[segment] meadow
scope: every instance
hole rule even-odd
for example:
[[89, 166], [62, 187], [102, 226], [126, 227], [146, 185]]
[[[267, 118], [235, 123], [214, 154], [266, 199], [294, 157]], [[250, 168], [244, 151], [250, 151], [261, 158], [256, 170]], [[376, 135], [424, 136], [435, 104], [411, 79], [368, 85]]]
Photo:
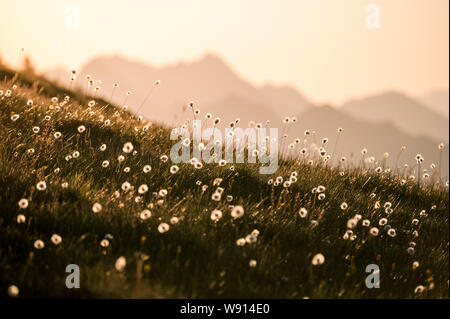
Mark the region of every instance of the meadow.
[[[170, 128], [138, 117], [127, 110], [78, 91], [68, 91], [40, 77], [0, 68], [0, 296], [31, 298], [389, 298], [449, 298], [449, 202], [448, 183], [423, 183], [388, 170], [379, 171], [373, 166], [329, 165], [319, 154], [280, 158], [278, 171], [272, 175], [261, 175], [257, 164], [173, 164], [167, 157], [174, 142], [169, 139]], [[67, 264], [77, 264], [80, 269], [80, 289], [68, 289], [65, 285]], [[374, 263], [380, 268], [380, 288], [366, 288], [366, 267]]]

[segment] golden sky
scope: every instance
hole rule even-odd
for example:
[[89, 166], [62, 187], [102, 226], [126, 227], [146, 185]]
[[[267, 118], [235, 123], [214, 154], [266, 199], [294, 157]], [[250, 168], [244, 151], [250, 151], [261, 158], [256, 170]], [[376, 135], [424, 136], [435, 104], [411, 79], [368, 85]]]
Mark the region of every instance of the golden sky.
[[[0, 57], [13, 66], [20, 60], [20, 47], [25, 47], [40, 71], [58, 65], [77, 69], [92, 56], [104, 53], [116, 53], [156, 65], [166, 65], [182, 60], [197, 59], [206, 52], [218, 53], [241, 75], [255, 84], [290, 84], [314, 102], [336, 104], [352, 97], [357, 97], [387, 89], [396, 89], [412, 95], [418, 95], [437, 89], [449, 89], [449, 0], [443, 0], [270, 0], [200, 0], [178, 1], [168, 0], [152, 1], [74, 0], [2, 1], [0, 7]], [[366, 12], [367, 4], [376, 4], [379, 9], [379, 26], [369, 28], [366, 23], [369, 15], [373, 16], [374, 11]]]

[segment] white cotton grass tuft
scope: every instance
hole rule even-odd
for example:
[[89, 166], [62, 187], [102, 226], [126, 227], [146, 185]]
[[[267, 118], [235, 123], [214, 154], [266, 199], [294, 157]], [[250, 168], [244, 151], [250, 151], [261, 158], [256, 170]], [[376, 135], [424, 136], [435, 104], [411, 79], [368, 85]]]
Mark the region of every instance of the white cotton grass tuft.
[[416, 294], [420, 294], [424, 292], [425, 291], [425, 287], [423, 285], [419, 285], [415, 288], [414, 293]]
[[301, 209], [300, 207], [299, 214], [301, 218], [306, 218], [308, 213], [307, 209], [303, 207]]
[[56, 246], [60, 244], [61, 244], [62, 240], [62, 237], [61, 236], [57, 234], [53, 234], [51, 237], [51, 242]]
[[124, 153], [131, 153], [133, 151], [134, 147], [132, 143], [130, 142], [128, 142], [124, 144], [123, 149], [122, 149]]
[[146, 220], [152, 216], [151, 211], [147, 209], [143, 210], [140, 214], [140, 219], [142, 220]]
[[143, 168], [143, 172], [145, 173], [149, 173], [151, 170], [151, 166], [149, 165], [145, 165]]
[[41, 191], [45, 191], [47, 188], [46, 182], [45, 181], [41, 181], [37, 183], [36, 188], [37, 190]]
[[13, 298], [18, 297], [19, 295], [19, 288], [15, 285], [10, 285], [8, 288], [8, 295]]
[[98, 213], [102, 210], [102, 206], [101, 204], [97, 202], [96, 204], [95, 202], [92, 208], [92, 210], [94, 213]]
[[20, 200], [19, 200], [18, 204], [19, 208], [24, 209], [28, 207], [29, 203], [27, 199], [23, 198]]
[[122, 256], [118, 258], [115, 263], [115, 269], [119, 272], [123, 272], [125, 269], [127, 262], [126, 263], [126, 258], [123, 256]]
[[166, 223], [161, 223], [160, 225], [159, 223], [158, 230], [160, 233], [164, 233], [168, 231], [170, 228], [170, 226]]
[[18, 214], [16, 219], [18, 224], [22, 224], [26, 222], [26, 216], [22, 214]]
[[234, 206], [231, 212], [231, 215], [233, 219], [236, 219], [242, 217], [244, 214], [244, 209], [241, 205], [238, 205]]
[[130, 191], [131, 185], [129, 182], [125, 182], [121, 185], [121, 189], [125, 192], [127, 192], [129, 189]]
[[312, 265], [316, 266], [321, 265], [325, 262], [325, 258], [323, 254], [319, 253], [317, 254], [313, 257], [311, 262], [312, 264]]
[[44, 248], [45, 246], [44, 242], [41, 240], [39, 239], [34, 242], [34, 247], [39, 250]]
[[375, 237], [378, 236], [379, 232], [378, 228], [374, 227], [372, 227], [369, 232], [370, 232], [371, 235]]
[[223, 213], [219, 210], [216, 209], [211, 212], [211, 217], [210, 215], [211, 220], [216, 222], [220, 220], [221, 219], [223, 214], [221, 214]]
[[391, 237], [396, 237], [397, 234], [395, 229], [394, 228], [390, 228], [387, 233], [389, 233], [387, 234]]
[[147, 190], [149, 189], [147, 185], [148, 184], [143, 184], [139, 186], [138, 191], [139, 194], [144, 194], [149, 191]]
[[108, 239], [103, 239], [102, 241], [101, 239], [100, 246], [104, 248], [105, 248], [109, 247], [110, 243]]

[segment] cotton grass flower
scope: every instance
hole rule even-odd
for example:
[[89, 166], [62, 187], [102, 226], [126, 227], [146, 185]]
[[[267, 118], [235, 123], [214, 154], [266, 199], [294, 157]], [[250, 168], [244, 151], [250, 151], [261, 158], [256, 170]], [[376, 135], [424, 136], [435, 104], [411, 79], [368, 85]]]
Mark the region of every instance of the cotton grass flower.
[[179, 171], [179, 167], [176, 165], [172, 165], [170, 168], [170, 173], [173, 174], [177, 173]]
[[19, 289], [16, 285], [12, 285], [8, 287], [8, 295], [13, 298], [16, 297], [18, 297], [19, 293]]
[[56, 246], [60, 244], [61, 244], [62, 240], [62, 237], [61, 236], [57, 234], [53, 234], [51, 237], [51, 242]]
[[389, 233], [387, 234], [391, 237], [396, 237], [397, 233], [396, 235], [396, 230], [392, 228], [390, 228], [387, 233]]
[[179, 220], [179, 218], [175, 216], [170, 219], [170, 223], [174, 225], [177, 224], [178, 224]]
[[107, 239], [103, 239], [102, 241], [101, 239], [100, 246], [104, 248], [105, 248], [109, 247], [110, 243]]
[[245, 239], [246, 243], [251, 244], [256, 243], [257, 239], [257, 236], [250, 234], [246, 236]]
[[239, 246], [243, 246], [247, 243], [246, 242], [245, 238], [239, 238], [238, 240], [237, 238], [236, 245]]
[[84, 125], [79, 125], [77, 129], [79, 133], [81, 133], [85, 132], [86, 128]]
[[423, 285], [419, 285], [414, 289], [414, 293], [416, 294], [420, 294], [424, 292], [425, 291], [425, 287]]
[[125, 271], [124, 270], [125, 268], [127, 263], [126, 260], [127, 259], [123, 256], [122, 256], [118, 258], [115, 263], [115, 269], [119, 272]]
[[109, 161], [105, 160], [102, 162], [102, 167], [105, 168], [109, 166]]
[[164, 233], [168, 231], [170, 228], [170, 226], [166, 223], [161, 223], [160, 225], [159, 223], [158, 230], [160, 233]]
[[377, 235], [378, 237], [379, 232], [378, 228], [374, 227], [372, 227], [369, 232], [371, 235], [376, 237]]
[[152, 216], [151, 211], [147, 209], [145, 210], [143, 210], [140, 214], [139, 216], [141, 220], [146, 220]]
[[37, 183], [36, 188], [37, 190], [41, 191], [45, 191], [47, 187], [46, 183], [45, 181], [41, 181]]
[[19, 214], [16, 219], [18, 224], [22, 224], [26, 222], [26, 218], [23, 214]]
[[231, 216], [235, 219], [242, 217], [244, 214], [244, 208], [242, 206], [238, 205], [236, 206], [234, 206], [231, 212]]
[[250, 260], [249, 263], [249, 267], [253, 268], [257, 266], [257, 261], [255, 260]]
[[211, 220], [216, 222], [220, 220], [221, 219], [223, 214], [221, 214], [223, 213], [219, 210], [216, 209], [212, 211], [211, 216], [210, 215]]
[[143, 172], [145, 173], [149, 173], [151, 170], [151, 166], [149, 165], [145, 165], [143, 168]]
[[125, 192], [127, 192], [129, 189], [130, 191], [131, 185], [129, 182], [125, 182], [121, 185], [121, 189]]
[[143, 184], [139, 186], [138, 190], [139, 194], [143, 194], [147, 192], [149, 188], [148, 187], [146, 184]]
[[203, 166], [204, 165], [200, 162], [196, 162], [194, 165], [195, 168], [197, 169], [201, 169]]
[[37, 240], [34, 242], [34, 246], [36, 249], [40, 249], [39, 250], [44, 248], [45, 246], [44, 242], [41, 240]]
[[370, 221], [366, 219], [367, 220], [363, 220], [362, 222], [362, 226], [367, 227], [371, 226], [370, 225]]
[[299, 214], [301, 218], [306, 218], [306, 217], [308, 213], [307, 209], [302, 207], [301, 209], [300, 207]]
[[128, 142], [124, 144], [123, 149], [122, 149], [124, 153], [129, 153], [133, 151], [134, 147], [132, 143], [130, 142]]
[[311, 262], [313, 266], [321, 265], [325, 262], [325, 258], [323, 254], [319, 253], [317, 254], [313, 257]]
[[19, 199], [18, 206], [22, 209], [23, 209], [27, 208], [29, 203], [27, 199], [23, 198], [20, 201]]
[[93, 208], [92, 206], [92, 210], [94, 213], [98, 213], [101, 212], [102, 209], [102, 205], [99, 203], [94, 203]]
[[161, 189], [158, 193], [159, 196], [161, 197], [165, 197], [168, 193], [169, 192], [165, 189]]

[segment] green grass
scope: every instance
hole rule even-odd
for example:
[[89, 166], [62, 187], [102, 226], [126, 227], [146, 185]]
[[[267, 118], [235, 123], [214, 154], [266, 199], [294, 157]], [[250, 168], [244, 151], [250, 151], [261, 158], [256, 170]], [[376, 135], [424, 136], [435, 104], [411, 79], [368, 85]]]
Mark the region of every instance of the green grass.
[[[370, 169], [355, 168], [341, 171], [317, 162], [311, 166], [302, 161], [282, 160], [275, 176], [260, 175], [256, 164], [225, 165], [209, 164], [199, 170], [188, 164], [181, 164], [177, 174], [170, 174], [171, 161], [163, 163], [159, 157], [170, 152], [169, 129], [159, 125], [139, 121], [130, 114], [100, 100], [91, 108], [87, 104], [90, 99], [79, 93], [71, 93], [71, 101], [57, 110], [50, 97], [56, 96], [62, 101], [67, 92], [44, 79], [1, 70], [0, 131], [0, 296], [7, 297], [10, 284], [20, 288], [20, 297], [101, 297], [162, 298], [173, 297], [218, 298], [449, 298], [449, 200], [448, 189], [432, 187], [411, 182], [402, 185], [398, 176], [375, 173]], [[81, 267], [81, 289], [66, 289], [65, 266], [74, 263]], [[369, 289], [365, 287], [366, 266], [373, 263], [380, 266], [381, 289]], [[293, 171], [298, 172], [298, 181], [287, 188], [267, 184], [268, 179], [280, 176], [287, 180]], [[356, 238], [344, 240], [348, 220], [357, 214], [363, 215], [353, 232]], [[219, 202], [212, 201], [213, 180], [222, 177], [223, 196]], [[240, 247], [235, 242], [256, 229], [260, 232], [256, 242]], [[236, 219], [231, 218], [229, 205], [243, 205], [245, 216]], [[398, 234], [391, 238], [378, 223], [384, 216]], [[140, 202], [135, 202], [138, 186], [145, 183], [150, 188]], [[119, 273], [115, 268], [115, 262], [121, 255], [128, 261], [125, 270]], [[311, 190], [318, 185], [325, 186], [326, 199], [320, 200]], [[125, 142], [132, 142], [137, 154], [125, 154], [121, 150]], [[217, 223], [210, 219], [212, 209], [221, 209], [224, 215]], [[318, 253], [325, 255], [325, 263], [316, 267], [310, 261]], [[149, 206], [153, 216], [144, 221], [139, 218], [139, 213]], [[157, 232], [160, 222], [171, 224], [167, 233]], [[56, 246], [50, 240], [53, 233], [62, 236], [62, 243]], [[101, 247], [100, 243], [110, 233], [113, 237], [108, 248]], [[120, 186], [127, 180], [135, 189], [124, 193]], [[95, 202], [101, 203], [102, 211], [96, 215], [91, 208]], [[46, 191], [35, 190], [38, 181], [46, 181]], [[30, 202], [26, 209], [20, 209], [18, 203], [24, 197]], [[34, 241], [44, 240], [45, 249], [34, 249]], [[374, 225], [381, 230], [377, 237], [370, 235], [369, 230]], [[392, 202], [393, 211], [389, 216], [382, 205]], [[169, 192], [164, 198], [153, 196], [162, 188]], [[302, 206], [308, 210], [307, 218], [301, 218], [298, 213]], [[65, 156], [80, 151], [80, 157], [66, 161]], [[418, 284], [427, 287], [422, 294], [413, 293]], [[411, 242], [416, 242], [414, 255], [406, 252]], [[26, 223], [17, 223], [18, 214], [26, 215]], [[147, 163], [153, 167], [146, 175], [142, 170]], [[371, 221], [371, 227], [361, 226], [364, 219]], [[87, 128], [82, 134], [76, 130], [80, 124]], [[176, 225], [169, 222], [174, 215], [180, 220]], [[106, 169], [100, 166], [105, 159], [111, 163]], [[249, 267], [249, 260], [257, 260], [257, 267]], [[39, 134], [32, 133], [33, 126], [40, 126]], [[19, 120], [11, 121], [11, 114], [19, 114]], [[204, 192], [196, 181], [209, 186]], [[102, 153], [98, 148], [104, 143], [108, 148]], [[339, 208], [344, 201], [348, 203], [346, 211]], [[4, 97], [7, 89], [14, 91], [10, 97]], [[125, 160], [119, 164], [117, 157], [124, 154]], [[420, 219], [418, 226], [411, 224], [414, 218]], [[63, 135], [58, 140], [53, 135], [58, 131]], [[111, 120], [111, 126], [103, 125], [106, 118]], [[413, 261], [421, 265], [413, 271]], [[226, 200], [227, 194], [233, 196], [231, 203]], [[142, 131], [143, 125], [150, 125], [147, 131]], [[33, 100], [33, 106], [26, 105], [29, 99]], [[130, 167], [130, 172], [124, 173], [124, 167]], [[60, 187], [66, 181], [69, 188]], [[374, 208], [378, 200], [382, 207]]]

